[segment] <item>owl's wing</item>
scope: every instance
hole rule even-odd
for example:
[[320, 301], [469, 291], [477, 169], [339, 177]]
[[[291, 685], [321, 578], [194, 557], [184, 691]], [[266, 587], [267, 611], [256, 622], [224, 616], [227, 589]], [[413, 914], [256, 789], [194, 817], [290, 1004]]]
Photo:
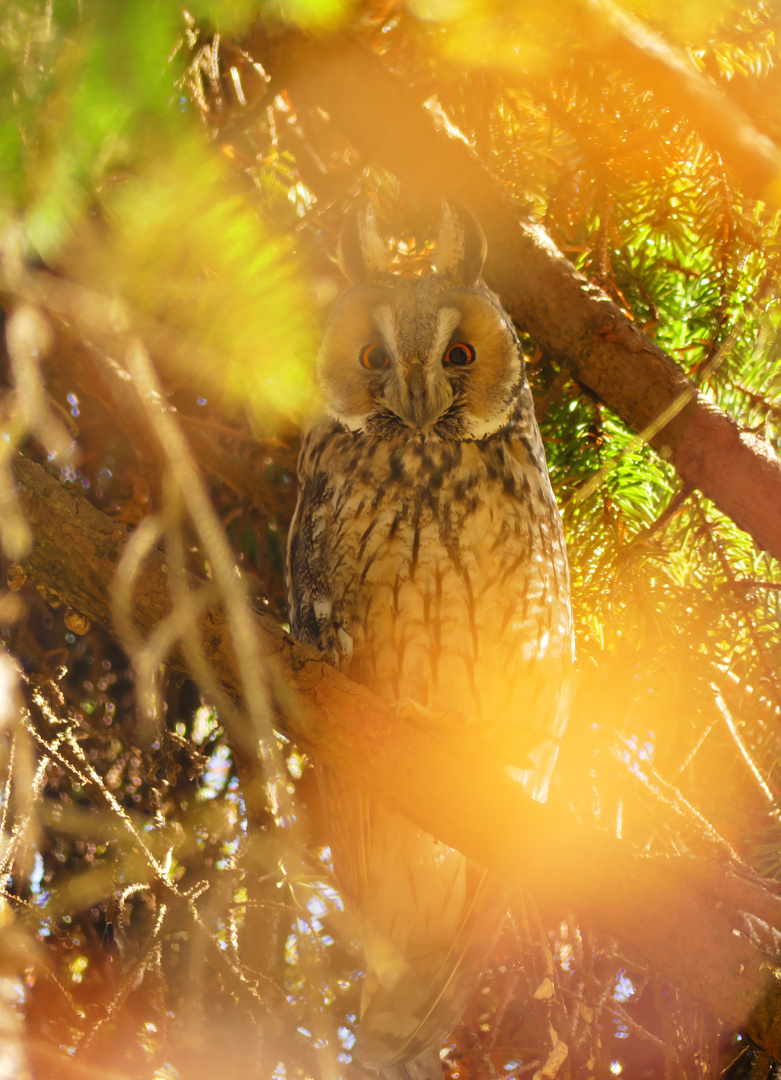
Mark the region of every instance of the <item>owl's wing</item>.
[[321, 457], [326, 453], [337, 428], [333, 423], [324, 423], [303, 433], [298, 464], [299, 497], [289, 531], [285, 578], [292, 634], [302, 643], [314, 645], [323, 651], [334, 666], [340, 667], [349, 651], [349, 628], [332, 614], [333, 575], [333, 549], [338, 547], [338, 533], [340, 526], [334, 522], [333, 505], [334, 491], [339, 479], [331, 476], [328, 467], [321, 467]]

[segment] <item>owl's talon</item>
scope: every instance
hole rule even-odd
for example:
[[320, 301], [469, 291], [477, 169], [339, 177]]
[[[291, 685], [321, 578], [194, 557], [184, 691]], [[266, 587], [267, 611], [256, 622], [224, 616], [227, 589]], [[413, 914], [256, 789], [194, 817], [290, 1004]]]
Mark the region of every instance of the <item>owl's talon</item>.
[[444, 734], [451, 735], [462, 731], [465, 726], [465, 720], [462, 713], [451, 705], [441, 710], [432, 710], [410, 698], [399, 698], [396, 703], [396, 713], [397, 717], [431, 734]]

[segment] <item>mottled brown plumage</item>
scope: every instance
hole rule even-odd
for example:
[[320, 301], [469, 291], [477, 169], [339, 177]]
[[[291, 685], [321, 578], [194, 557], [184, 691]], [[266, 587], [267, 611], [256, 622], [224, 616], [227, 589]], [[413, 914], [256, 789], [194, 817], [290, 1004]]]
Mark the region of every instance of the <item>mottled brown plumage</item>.
[[[343, 234], [341, 263], [355, 284], [339, 299], [326, 328], [316, 370], [330, 417], [304, 435], [299, 463], [299, 500], [289, 544], [288, 586], [293, 634], [324, 649], [335, 665], [391, 702], [409, 698], [431, 710], [432, 722], [454, 724], [475, 733], [533, 748], [517, 777], [535, 797], [545, 798], [561, 729], [560, 696], [571, 654], [571, 623], [565, 548], [519, 344], [512, 323], [480, 276], [485, 255], [483, 234], [470, 215], [446, 210], [438, 246], [437, 273], [414, 280], [384, 273], [370, 218], [352, 219]], [[358, 916], [367, 969], [355, 1056], [389, 1078], [425, 1080], [440, 1075], [437, 1052], [474, 988], [498, 934], [506, 907], [505, 889], [481, 869], [359, 790], [346, 790], [338, 776], [324, 770], [321, 779], [337, 877], [346, 899]]]

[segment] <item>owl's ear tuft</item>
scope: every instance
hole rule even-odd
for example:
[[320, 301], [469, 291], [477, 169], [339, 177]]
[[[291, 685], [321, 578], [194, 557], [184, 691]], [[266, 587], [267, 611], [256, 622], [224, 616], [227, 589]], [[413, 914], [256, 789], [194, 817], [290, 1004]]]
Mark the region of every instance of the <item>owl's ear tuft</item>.
[[347, 215], [342, 226], [337, 253], [337, 260], [341, 270], [352, 284], [364, 283], [375, 280], [385, 272], [389, 256], [388, 250], [377, 229], [373, 208], [370, 203], [364, 210], [353, 208]]
[[480, 280], [487, 253], [487, 240], [479, 223], [472, 213], [464, 206], [458, 203], [450, 204], [443, 200], [442, 218], [438, 235], [435, 268], [438, 274], [446, 275], [465, 285], [474, 285]]

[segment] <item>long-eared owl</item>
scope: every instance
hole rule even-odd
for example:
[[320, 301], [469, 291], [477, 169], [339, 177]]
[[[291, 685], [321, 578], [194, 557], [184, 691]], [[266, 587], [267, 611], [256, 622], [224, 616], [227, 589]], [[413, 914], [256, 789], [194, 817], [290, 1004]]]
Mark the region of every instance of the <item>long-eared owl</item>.
[[[323, 649], [334, 665], [390, 702], [411, 698], [437, 723], [453, 722], [477, 736], [516, 735], [530, 751], [517, 778], [535, 798], [545, 798], [563, 722], [560, 695], [571, 656], [571, 618], [565, 546], [519, 342], [510, 319], [481, 277], [486, 251], [484, 234], [470, 212], [444, 206], [434, 273], [410, 279], [385, 271], [387, 255], [370, 213], [347, 218], [340, 242], [340, 265], [353, 286], [340, 296], [328, 321], [316, 365], [328, 417], [305, 433], [298, 463], [299, 499], [290, 534], [287, 583], [293, 634]], [[438, 1047], [454, 1027], [490, 956], [507, 910], [507, 891], [491, 874], [325, 768], [319, 775], [337, 882], [358, 923], [366, 969], [354, 1056], [389, 1080], [432, 1080], [441, 1076]]]

